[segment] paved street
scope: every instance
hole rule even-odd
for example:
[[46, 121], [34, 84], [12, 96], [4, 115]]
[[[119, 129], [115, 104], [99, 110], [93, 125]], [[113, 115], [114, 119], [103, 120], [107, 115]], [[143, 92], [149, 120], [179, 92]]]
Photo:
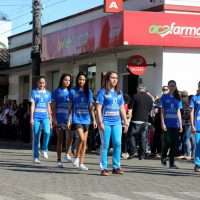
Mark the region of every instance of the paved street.
[[55, 161], [56, 159], [55, 152], [50, 152], [50, 157], [48, 161], [44, 161], [39, 165], [34, 165], [32, 162], [31, 151], [11, 148], [8, 149], [1, 145], [0, 154], [0, 200], [64, 200], [132, 200], [177, 200], [200, 199], [200, 175], [194, 173], [192, 169], [193, 167], [191, 163], [185, 161], [177, 162], [177, 165], [182, 169], [172, 170], [161, 167], [159, 160], [150, 160], [138, 161], [137, 159], [126, 161], [122, 161], [124, 169], [126, 173], [122, 176], [115, 176], [103, 177], [99, 176], [98, 163], [98, 156], [94, 154], [87, 155], [87, 166], [91, 169], [87, 172], [84, 172], [74, 169], [70, 163], [65, 163], [65, 169], [57, 169]]

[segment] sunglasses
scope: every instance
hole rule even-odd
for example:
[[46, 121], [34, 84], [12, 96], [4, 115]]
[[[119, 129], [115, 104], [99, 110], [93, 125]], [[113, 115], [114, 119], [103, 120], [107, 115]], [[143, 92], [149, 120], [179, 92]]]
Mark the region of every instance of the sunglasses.
[[168, 91], [168, 88], [166, 88], [161, 91]]
[[172, 88], [176, 87], [176, 85], [169, 85], [168, 87]]

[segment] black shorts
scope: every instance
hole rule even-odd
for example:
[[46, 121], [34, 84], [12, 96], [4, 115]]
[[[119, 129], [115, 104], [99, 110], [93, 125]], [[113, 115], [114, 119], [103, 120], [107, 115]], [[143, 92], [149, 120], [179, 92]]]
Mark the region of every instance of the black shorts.
[[78, 130], [76, 129], [81, 128], [85, 131], [84, 132], [88, 131], [89, 127], [89, 125], [85, 124], [72, 124], [71, 130]]
[[67, 125], [63, 124], [59, 124], [58, 126], [57, 124], [56, 130], [60, 132], [57, 133], [64, 133], [65, 134], [67, 130]]

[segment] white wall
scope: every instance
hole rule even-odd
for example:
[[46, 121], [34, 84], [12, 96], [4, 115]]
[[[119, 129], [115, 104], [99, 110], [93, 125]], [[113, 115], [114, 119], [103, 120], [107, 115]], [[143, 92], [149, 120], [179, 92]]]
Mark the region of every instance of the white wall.
[[165, 4], [179, 5], [192, 6], [198, 6], [199, 8], [200, 4], [200, 0], [165, 0]]
[[198, 49], [190, 49], [166, 48], [164, 49], [163, 58], [163, 84], [166, 85], [168, 81], [172, 79], [176, 80], [179, 90], [186, 90], [190, 93], [188, 94], [192, 94], [196, 93], [197, 85], [197, 84], [200, 79], [200, 50]]
[[98, 90], [101, 86], [101, 73], [104, 72], [113, 71], [117, 71], [117, 60], [114, 54], [107, 54], [107, 55], [99, 57], [96, 60], [96, 89]]

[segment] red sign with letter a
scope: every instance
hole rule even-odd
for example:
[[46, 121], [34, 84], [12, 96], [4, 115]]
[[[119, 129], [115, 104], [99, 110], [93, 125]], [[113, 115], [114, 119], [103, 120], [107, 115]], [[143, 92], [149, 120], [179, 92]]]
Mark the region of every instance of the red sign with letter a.
[[107, 13], [117, 13], [123, 11], [123, 0], [104, 0], [104, 11]]

